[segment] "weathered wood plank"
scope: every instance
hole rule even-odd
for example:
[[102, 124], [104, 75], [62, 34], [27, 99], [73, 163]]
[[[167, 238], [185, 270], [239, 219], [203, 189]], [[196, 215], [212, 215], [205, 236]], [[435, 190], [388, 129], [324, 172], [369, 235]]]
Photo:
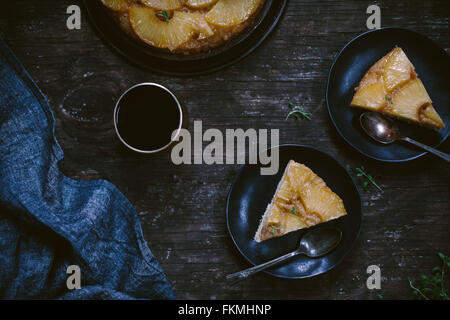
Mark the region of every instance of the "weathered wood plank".
[[[432, 156], [402, 164], [384, 164], [365, 158], [342, 141], [329, 121], [325, 100], [325, 89], [329, 69], [335, 56], [346, 43], [359, 33], [366, 31], [366, 8], [370, 3], [363, 1], [319, 1], [291, 0], [279, 27], [259, 49], [243, 61], [220, 72], [192, 78], [178, 78], [156, 75], [138, 69], [113, 53], [99, 40], [84, 18], [81, 31], [69, 31], [65, 28], [66, 8], [73, 2], [44, 0], [34, 2], [20, 0], [8, 2], [0, 14], [0, 28], [8, 42], [50, 100], [56, 119], [56, 135], [66, 154], [60, 168], [67, 174], [78, 179], [106, 179], [117, 185], [133, 203], [140, 215], [145, 236], [175, 288], [178, 298], [299, 299], [377, 299], [377, 292], [370, 292], [365, 286], [367, 265], [381, 265], [383, 278], [381, 294], [386, 298], [405, 299], [413, 297], [406, 280], [427, 272], [438, 263], [435, 252], [450, 253], [450, 212], [449, 187], [450, 168]], [[114, 102], [123, 90], [135, 83], [151, 80], [169, 86], [179, 95], [189, 113], [191, 128], [194, 120], [202, 120], [204, 128], [281, 128], [281, 143], [311, 144], [334, 155], [356, 176], [354, 169], [363, 164], [382, 186], [382, 194], [373, 188], [362, 190], [364, 213], [361, 237], [351, 254], [339, 267], [324, 275], [301, 281], [280, 280], [261, 274], [235, 287], [229, 287], [224, 280], [225, 275], [248, 265], [237, 252], [227, 234], [224, 212], [227, 193], [239, 165], [221, 165], [173, 166], [168, 155], [150, 159], [122, 153], [111, 123]], [[382, 24], [408, 27], [426, 34], [450, 52], [449, 1], [381, 1]], [[298, 104], [313, 115], [312, 121], [284, 121], [289, 101]], [[447, 141], [440, 149], [450, 153], [450, 145]]]

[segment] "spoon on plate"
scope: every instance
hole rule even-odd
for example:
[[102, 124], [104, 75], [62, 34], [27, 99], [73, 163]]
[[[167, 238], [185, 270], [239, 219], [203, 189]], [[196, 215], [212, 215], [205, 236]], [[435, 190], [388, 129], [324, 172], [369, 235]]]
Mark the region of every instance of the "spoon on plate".
[[232, 285], [240, 281], [245, 279], [254, 274], [285, 261], [295, 256], [303, 254], [311, 258], [317, 258], [325, 255], [337, 247], [342, 238], [342, 232], [336, 228], [319, 228], [306, 233], [301, 239], [298, 249], [294, 251], [264, 263], [239, 272], [228, 275], [226, 278], [230, 283]]
[[360, 123], [364, 131], [372, 138], [376, 141], [383, 144], [388, 144], [392, 143], [396, 141], [405, 141], [421, 148], [440, 157], [448, 162], [450, 161], [450, 155], [423, 144], [419, 142], [408, 137], [402, 135], [397, 127], [394, 122], [381, 115], [377, 113], [371, 112], [367, 112], [360, 115]]

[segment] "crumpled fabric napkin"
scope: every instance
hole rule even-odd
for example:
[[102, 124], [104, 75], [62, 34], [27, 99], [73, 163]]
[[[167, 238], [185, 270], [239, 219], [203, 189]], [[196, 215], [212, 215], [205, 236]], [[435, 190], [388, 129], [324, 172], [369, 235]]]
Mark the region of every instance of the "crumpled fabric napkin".
[[[0, 36], [0, 298], [5, 299], [170, 299], [174, 297], [170, 284], [144, 240], [138, 215], [126, 197], [114, 186], [106, 181], [75, 181], [63, 175], [56, 164], [63, 158], [63, 153], [55, 138], [53, 115], [46, 99]], [[66, 282], [71, 273], [67, 274], [67, 268], [71, 265], [79, 266], [81, 276], [81, 289], [68, 290]]]

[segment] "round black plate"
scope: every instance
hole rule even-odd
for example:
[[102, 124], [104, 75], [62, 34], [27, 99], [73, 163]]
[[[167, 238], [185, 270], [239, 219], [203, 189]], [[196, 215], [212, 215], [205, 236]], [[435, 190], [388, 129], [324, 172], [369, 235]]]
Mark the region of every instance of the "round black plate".
[[[296, 249], [303, 234], [313, 229], [328, 226], [336, 226], [342, 231], [343, 235], [342, 241], [337, 248], [327, 255], [321, 258], [313, 259], [302, 256], [296, 257], [280, 265], [269, 269], [265, 272], [276, 277], [297, 279], [311, 277], [326, 272], [339, 264], [350, 251], [359, 236], [362, 211], [360, 195], [352, 179], [343, 166], [330, 156], [310, 146], [296, 145], [283, 145], [279, 147], [280, 163], [278, 174], [271, 176], [260, 176], [260, 165], [245, 165], [236, 178], [232, 185], [227, 199], [226, 214], [229, 233], [237, 248], [244, 257], [252, 264], [260, 264]], [[341, 218], [306, 229], [290, 233], [284, 236], [257, 243], [253, 239], [261, 218], [271, 200], [287, 164], [290, 159], [305, 164], [323, 179], [331, 189], [343, 199], [348, 214]]]
[[172, 53], [149, 46], [125, 33], [111, 16], [109, 10], [98, 0], [83, 0], [84, 7], [90, 22], [101, 38], [118, 53], [136, 65], [158, 73], [172, 75], [185, 76], [202, 74], [215, 71], [235, 63], [248, 55], [257, 48], [276, 26], [287, 4], [287, 0], [267, 0], [255, 19], [249, 27], [245, 30], [221, 46], [204, 52], [187, 55]]
[[391, 162], [400, 162], [414, 159], [426, 154], [422, 150], [408, 144], [400, 142], [389, 145], [382, 145], [374, 141], [363, 132], [359, 123], [359, 115], [365, 111], [349, 107], [356, 87], [363, 76], [372, 65], [396, 46], [401, 47], [414, 65], [416, 70], [431, 98], [434, 106], [446, 125], [446, 128], [436, 131], [401, 121], [395, 120], [403, 134], [431, 146], [439, 146], [450, 134], [450, 84], [448, 77], [450, 70], [450, 60], [446, 52], [430, 39], [416, 32], [407, 29], [390, 27], [364, 33], [349, 42], [338, 55], [330, 71], [327, 88], [327, 103], [330, 116], [332, 121], [340, 135], [352, 146], [361, 153], [376, 160]]

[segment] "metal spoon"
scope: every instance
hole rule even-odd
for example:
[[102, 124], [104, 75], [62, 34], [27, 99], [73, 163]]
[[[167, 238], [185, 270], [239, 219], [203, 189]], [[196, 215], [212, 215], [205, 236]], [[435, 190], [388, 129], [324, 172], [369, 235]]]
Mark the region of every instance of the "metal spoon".
[[370, 137], [379, 142], [383, 144], [389, 144], [399, 140], [408, 142], [440, 157], [447, 161], [450, 161], [450, 155], [423, 144], [408, 137], [401, 135], [397, 126], [390, 120], [377, 113], [371, 112], [367, 112], [360, 115], [360, 123], [363, 129]]
[[298, 249], [292, 252], [267, 262], [242, 271], [228, 275], [226, 278], [232, 285], [256, 273], [278, 264], [298, 255], [302, 254], [311, 258], [315, 258], [323, 256], [332, 251], [340, 242], [342, 237], [342, 233], [339, 229], [333, 228], [321, 228], [310, 231], [302, 237], [302, 238]]

